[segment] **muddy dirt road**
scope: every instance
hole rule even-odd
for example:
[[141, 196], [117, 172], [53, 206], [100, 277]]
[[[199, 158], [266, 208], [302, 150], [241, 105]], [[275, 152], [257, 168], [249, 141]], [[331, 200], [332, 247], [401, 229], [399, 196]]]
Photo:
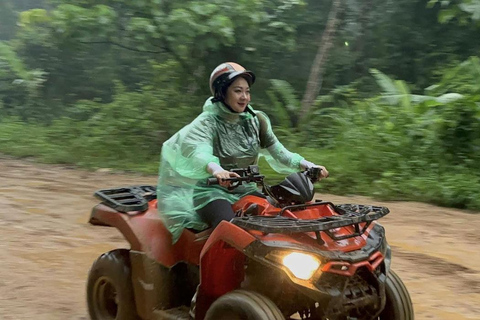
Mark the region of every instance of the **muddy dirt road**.
[[[128, 246], [116, 229], [96, 227], [87, 224], [90, 209], [97, 201], [91, 196], [96, 189], [133, 184], [155, 184], [155, 177], [112, 174], [105, 172], [90, 172], [15, 160], [0, 155], [0, 319], [34, 319], [43, 320], [88, 319], [85, 300], [85, 281], [90, 265], [99, 254], [114, 248]], [[480, 319], [480, 215], [413, 202], [383, 202], [361, 197], [344, 197], [320, 195], [321, 199], [328, 199], [336, 203], [365, 203], [388, 206], [392, 212], [382, 220], [393, 251], [393, 267], [403, 279], [409, 289], [415, 307], [416, 319]]]

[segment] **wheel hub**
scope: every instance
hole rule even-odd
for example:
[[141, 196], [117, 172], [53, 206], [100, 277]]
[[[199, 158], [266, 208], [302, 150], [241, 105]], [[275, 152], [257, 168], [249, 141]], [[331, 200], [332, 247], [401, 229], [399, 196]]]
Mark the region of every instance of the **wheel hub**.
[[94, 304], [95, 312], [100, 319], [116, 319], [117, 314], [118, 310], [118, 304], [117, 291], [113, 283], [109, 278], [105, 277], [100, 277], [95, 284], [94, 291]]

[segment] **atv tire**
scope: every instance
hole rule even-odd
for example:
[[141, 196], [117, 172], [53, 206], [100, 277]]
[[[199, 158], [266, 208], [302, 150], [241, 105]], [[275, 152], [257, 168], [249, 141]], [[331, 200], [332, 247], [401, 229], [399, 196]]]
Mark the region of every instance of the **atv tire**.
[[407, 289], [398, 275], [392, 270], [390, 270], [387, 277], [385, 290], [386, 296], [386, 304], [384, 309], [380, 315], [380, 320], [414, 320], [414, 316], [413, 305], [409, 294]]
[[92, 320], [131, 320], [140, 319], [137, 315], [131, 278], [131, 272], [129, 255], [129, 251], [125, 249], [118, 249], [102, 254], [93, 264], [89, 273], [87, 285], [87, 301], [90, 316]]
[[285, 320], [285, 318], [276, 305], [268, 298], [256, 292], [243, 290], [235, 290], [222, 296], [215, 301], [208, 310], [204, 320]]

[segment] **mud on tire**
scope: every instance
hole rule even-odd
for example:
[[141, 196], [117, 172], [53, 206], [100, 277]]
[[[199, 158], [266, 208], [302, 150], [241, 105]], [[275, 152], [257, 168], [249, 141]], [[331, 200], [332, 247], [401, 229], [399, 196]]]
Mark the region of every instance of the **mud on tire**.
[[414, 314], [413, 305], [409, 294], [407, 289], [398, 275], [392, 270], [390, 270], [387, 277], [386, 286], [386, 299], [387, 299], [385, 307], [380, 316], [380, 320], [414, 320]]
[[222, 296], [215, 301], [208, 310], [206, 315], [205, 320], [232, 320], [236, 319], [247, 320], [284, 320], [285, 318], [279, 309], [270, 299], [256, 292], [243, 290], [235, 290]]
[[92, 320], [132, 320], [139, 319], [136, 310], [131, 275], [131, 271], [129, 255], [129, 251], [125, 249], [118, 249], [103, 254], [94, 262], [90, 270], [87, 283], [87, 301], [89, 313]]

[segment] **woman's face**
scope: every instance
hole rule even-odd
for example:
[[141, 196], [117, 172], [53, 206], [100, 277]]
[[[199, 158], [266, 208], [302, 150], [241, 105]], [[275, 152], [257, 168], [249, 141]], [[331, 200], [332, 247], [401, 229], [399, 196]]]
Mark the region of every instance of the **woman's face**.
[[250, 88], [248, 82], [244, 78], [240, 76], [235, 79], [232, 84], [228, 87], [225, 100], [226, 104], [230, 106], [234, 111], [239, 113], [244, 112], [246, 107], [250, 101]]

